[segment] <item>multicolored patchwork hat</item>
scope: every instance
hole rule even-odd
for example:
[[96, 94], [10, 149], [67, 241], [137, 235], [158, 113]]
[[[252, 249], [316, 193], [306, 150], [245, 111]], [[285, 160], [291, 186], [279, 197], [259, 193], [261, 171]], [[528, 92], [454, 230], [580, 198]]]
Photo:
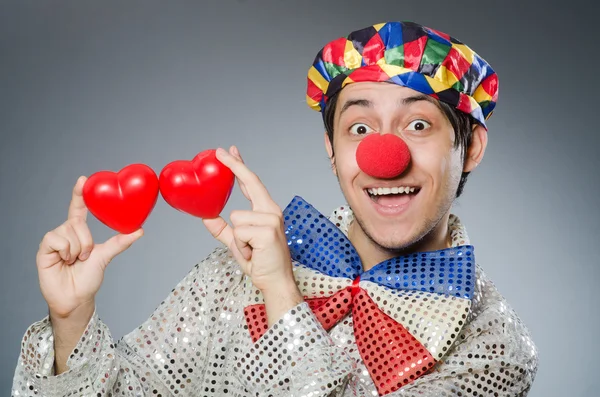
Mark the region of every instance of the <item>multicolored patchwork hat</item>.
[[436, 30], [411, 22], [389, 22], [375, 25], [353, 32], [347, 36], [334, 40], [321, 49], [308, 73], [307, 102], [312, 109], [322, 112], [328, 99], [337, 93], [348, 84], [356, 82], [388, 82], [407, 87], [440, 100], [471, 116], [485, 127], [485, 122], [491, 115], [497, 101], [498, 91], [498, 77], [489, 64], [471, 49], [456, 39]]

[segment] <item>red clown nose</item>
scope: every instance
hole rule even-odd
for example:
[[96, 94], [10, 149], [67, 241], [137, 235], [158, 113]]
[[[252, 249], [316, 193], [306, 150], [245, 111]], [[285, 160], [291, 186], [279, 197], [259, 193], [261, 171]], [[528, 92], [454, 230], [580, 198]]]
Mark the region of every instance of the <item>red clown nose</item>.
[[405, 170], [410, 161], [410, 152], [408, 147], [402, 139], [393, 134], [383, 134], [373, 133], [362, 140], [358, 147], [356, 154], [357, 163], [361, 170], [372, 177], [382, 179], [390, 179], [398, 176]]

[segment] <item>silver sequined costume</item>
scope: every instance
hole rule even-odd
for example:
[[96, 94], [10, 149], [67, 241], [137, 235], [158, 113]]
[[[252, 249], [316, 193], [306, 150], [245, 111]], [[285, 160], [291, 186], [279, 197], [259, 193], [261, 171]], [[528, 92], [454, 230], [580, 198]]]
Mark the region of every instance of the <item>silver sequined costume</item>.
[[[95, 314], [68, 362], [69, 371], [53, 377], [54, 356], [52, 331], [48, 317], [34, 324], [25, 333], [12, 391], [13, 396], [342, 396], [378, 396], [377, 390], [362, 361], [355, 345], [351, 313], [326, 333], [305, 302], [295, 306], [254, 344], [246, 327], [244, 307], [257, 300], [258, 292], [238, 267], [226, 249], [218, 249], [189, 272], [146, 322], [115, 343], [108, 329]], [[477, 265], [474, 298], [467, 322], [448, 352], [432, 371], [387, 396], [524, 396], [529, 391], [537, 370], [537, 352], [526, 327]], [[467, 234], [457, 217], [451, 216], [449, 226], [453, 246], [468, 244]], [[348, 207], [339, 207], [330, 218], [346, 234], [353, 216]]]

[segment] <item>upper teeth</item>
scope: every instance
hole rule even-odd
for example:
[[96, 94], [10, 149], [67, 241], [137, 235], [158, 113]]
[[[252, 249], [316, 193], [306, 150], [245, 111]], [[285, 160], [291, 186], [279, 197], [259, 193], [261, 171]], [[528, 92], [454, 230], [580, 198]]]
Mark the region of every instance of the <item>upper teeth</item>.
[[390, 194], [407, 193], [411, 193], [415, 191], [415, 187], [404, 187], [400, 186], [402, 187], [382, 188], [371, 188], [367, 189], [370, 194], [375, 195], [386, 195]]

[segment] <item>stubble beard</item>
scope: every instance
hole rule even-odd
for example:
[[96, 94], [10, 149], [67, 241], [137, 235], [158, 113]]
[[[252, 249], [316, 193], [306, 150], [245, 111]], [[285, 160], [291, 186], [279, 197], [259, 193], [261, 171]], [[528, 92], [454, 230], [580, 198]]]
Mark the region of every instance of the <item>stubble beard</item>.
[[354, 213], [354, 220], [368, 239], [381, 250], [396, 254], [408, 254], [417, 251], [416, 247], [423, 243], [426, 239], [440, 224], [446, 212], [444, 211], [439, 211], [439, 213], [434, 217], [424, 219], [414, 235], [405, 237], [401, 239], [397, 238], [389, 241], [377, 240], [358, 214]]
[[[396, 255], [400, 255], [412, 253], [418, 251], [418, 247], [424, 243], [426, 244], [426, 240], [438, 227], [442, 221], [445, 215], [449, 212], [456, 197], [456, 189], [453, 189], [454, 193], [445, 197], [438, 209], [437, 213], [424, 219], [420, 224], [416, 232], [413, 236], [409, 236], [399, 241], [380, 241], [375, 238], [359, 214], [354, 211], [349, 203], [350, 208], [353, 212], [353, 219], [361, 229], [365, 236], [376, 246], [383, 251], [387, 251]], [[446, 191], [451, 191], [454, 182], [452, 178], [445, 185]], [[340, 183], [340, 188], [345, 197], [345, 195]]]

